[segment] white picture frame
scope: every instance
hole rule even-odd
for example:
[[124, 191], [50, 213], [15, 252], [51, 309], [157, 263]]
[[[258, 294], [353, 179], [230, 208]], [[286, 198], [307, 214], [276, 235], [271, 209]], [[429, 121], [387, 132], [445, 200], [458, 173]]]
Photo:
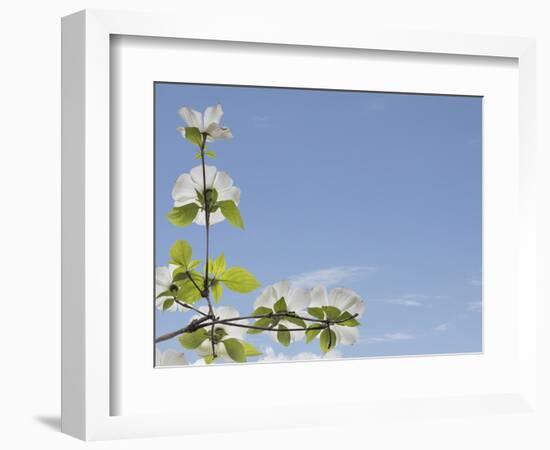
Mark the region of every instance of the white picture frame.
[[[517, 60], [519, 88], [518, 109], [518, 200], [516, 241], [513, 249], [517, 255], [516, 299], [518, 308], [517, 329], [518, 376], [511, 390], [447, 398], [425, 392], [422, 398], [410, 399], [405, 391], [394, 398], [362, 398], [342, 412], [341, 404], [334, 403], [335, 413], [326, 413], [309, 404], [297, 404], [269, 426], [306, 426], [339, 416], [343, 420], [360, 417], [367, 421], [394, 415], [393, 408], [398, 400], [407, 404], [410, 412], [431, 410], [435, 414], [473, 414], [498, 412], [503, 405], [517, 412], [536, 410], [536, 298], [536, 250], [534, 191], [535, 154], [535, 45], [533, 39], [432, 33], [422, 34], [372, 30], [358, 35], [351, 31], [331, 35], [320, 29], [284, 30], [260, 22], [237, 28], [222, 22], [207, 28], [192, 22], [181, 25], [181, 21], [169, 15], [87, 10], [65, 17], [62, 24], [63, 75], [62, 96], [63, 115], [62, 252], [62, 431], [85, 440], [171, 435], [213, 431], [263, 428], [260, 414], [245, 423], [236, 421], [240, 414], [211, 430], [182, 413], [158, 414], [113, 414], [113, 360], [116, 356], [111, 338], [117, 332], [111, 316], [110, 297], [111, 232], [110, 187], [117, 175], [110, 169], [110, 112], [112, 93], [110, 89], [111, 39], [112, 35], [170, 38], [264, 44], [280, 44], [333, 49], [359, 49], [429, 55], [437, 54], [509, 58]], [[270, 371], [282, 374], [285, 369], [280, 366], [247, 368], [262, 376]], [[360, 372], [360, 362], [352, 367]], [[396, 364], [390, 361], [387, 370]], [[338, 372], [334, 363], [331, 370]]]

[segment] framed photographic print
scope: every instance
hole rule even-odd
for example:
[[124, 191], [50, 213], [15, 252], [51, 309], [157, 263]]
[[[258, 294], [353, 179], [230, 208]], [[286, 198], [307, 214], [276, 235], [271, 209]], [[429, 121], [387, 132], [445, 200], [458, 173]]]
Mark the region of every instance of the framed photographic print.
[[[211, 32], [164, 15], [87, 11], [63, 18], [63, 431], [83, 439], [101, 439], [271, 428], [330, 422], [335, 425], [422, 416], [494, 414], [502, 409], [525, 413], [535, 397], [535, 324], [533, 206], [530, 200], [533, 166], [534, 43], [527, 39], [370, 31], [360, 38], [345, 32], [328, 36], [321, 30], [298, 31], [222, 26]], [[215, 392], [216, 403], [232, 406], [231, 417], [216, 415], [202, 421], [213, 405], [204, 401], [205, 391]], [[287, 395], [270, 395], [270, 403], [249, 407], [265, 386], [279, 386]], [[303, 396], [297, 392], [325, 392], [327, 383], [338, 383], [338, 395]]]
[[[271, 87], [209, 85], [157, 82], [155, 88], [155, 164], [156, 356], [158, 366], [234, 362], [260, 362], [336, 358], [482, 352], [481, 240], [482, 164], [482, 98], [477, 96], [433, 95]], [[182, 105], [200, 105], [204, 113]]]

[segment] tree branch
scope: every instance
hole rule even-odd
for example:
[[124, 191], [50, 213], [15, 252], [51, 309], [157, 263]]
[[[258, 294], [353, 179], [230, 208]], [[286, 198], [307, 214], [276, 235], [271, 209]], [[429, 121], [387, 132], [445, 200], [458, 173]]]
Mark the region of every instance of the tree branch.
[[[318, 323], [320, 327], [303, 327], [287, 328], [287, 331], [294, 332], [292, 331], [322, 330], [330, 327], [330, 325], [342, 323], [356, 318], [359, 314], [355, 314], [349, 318], [337, 320], [325, 320], [305, 318], [297, 315], [291, 315], [287, 312], [283, 313], [277, 313], [262, 315], [238, 317], [223, 319], [214, 319], [210, 322], [205, 322], [212, 317], [205, 315], [199, 319], [192, 321], [188, 326], [156, 338], [155, 343], [161, 342], [172, 338], [187, 332], [192, 332], [210, 326], [214, 331], [215, 325], [219, 324], [243, 328], [275, 332], [279, 329], [272, 326], [273, 327], [263, 327], [254, 325], [234, 323], [241, 320], [266, 318], [283, 315], [307, 320]], [[213, 331], [211, 332], [213, 337]]]

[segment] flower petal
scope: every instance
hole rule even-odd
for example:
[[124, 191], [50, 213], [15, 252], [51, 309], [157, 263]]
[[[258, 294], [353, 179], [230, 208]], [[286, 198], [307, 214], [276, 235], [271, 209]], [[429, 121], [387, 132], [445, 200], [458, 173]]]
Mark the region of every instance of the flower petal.
[[156, 355], [156, 359], [157, 365], [162, 366], [174, 366], [189, 365], [185, 357], [184, 353], [171, 349], [169, 349], [164, 352], [161, 352], [157, 350]]
[[288, 297], [289, 292], [291, 288], [290, 282], [287, 280], [283, 280], [273, 285], [275, 296], [275, 301], [279, 300], [282, 297]]
[[287, 300], [287, 305], [290, 311], [294, 311], [296, 312], [305, 310], [309, 307], [311, 300], [310, 292], [306, 289], [302, 288], [294, 288], [290, 294]]
[[[190, 172], [191, 177], [194, 183], [198, 185], [200, 190], [202, 190], [204, 186], [203, 171], [202, 166], [195, 166]], [[212, 189], [217, 172], [217, 168], [215, 166], [211, 166], [205, 165], [206, 189]]]
[[358, 341], [359, 335], [359, 329], [356, 327], [348, 327], [344, 326], [334, 325], [331, 327], [335, 333], [337, 339], [337, 343], [344, 345], [349, 345], [353, 344]]
[[328, 297], [326, 288], [323, 286], [314, 286], [310, 291], [311, 302], [310, 305], [312, 307], [320, 307], [328, 305]]
[[271, 308], [275, 302], [277, 300], [274, 298], [276, 294], [272, 286], [267, 286], [260, 294], [256, 299], [255, 304], [254, 302], [254, 307], [257, 308], [261, 306]]
[[164, 291], [168, 290], [172, 282], [172, 278], [170, 268], [163, 266], [159, 267], [156, 267], [155, 271], [155, 275], [156, 295], [157, 295]]
[[216, 174], [214, 181], [213, 186], [218, 192], [218, 195], [221, 191], [229, 189], [233, 186], [233, 180], [226, 172], [220, 171]]
[[230, 139], [233, 137], [232, 133], [230, 129], [226, 127], [220, 127], [216, 125], [211, 125], [208, 129], [208, 136], [210, 137], [209, 141], [215, 140]]
[[235, 187], [232, 187], [226, 190], [218, 191], [218, 201], [230, 200], [234, 201], [236, 205], [238, 205], [240, 201], [240, 194], [241, 192], [239, 188]]
[[[213, 213], [210, 214], [210, 224], [213, 225], [221, 222], [225, 220], [225, 218], [219, 209]], [[203, 218], [204, 216], [204, 211], [203, 213]]]
[[210, 126], [214, 125], [218, 126], [224, 113], [221, 105], [219, 104], [213, 106], [207, 107], [204, 113], [204, 129], [207, 133]]
[[193, 201], [197, 198], [196, 190], [202, 190], [202, 187], [197, 184], [189, 173], [184, 173], [178, 177], [174, 186], [172, 190], [172, 199], [179, 204], [174, 206], [182, 206], [185, 204], [191, 203]]
[[203, 131], [203, 123], [202, 114], [190, 108], [186, 107], [182, 107], [179, 111], [180, 115], [189, 127], [195, 127], [202, 131]]
[[328, 304], [337, 308], [341, 311], [348, 311], [349, 313], [351, 307], [356, 307], [362, 303], [362, 299], [353, 290], [345, 288], [334, 288], [330, 293], [328, 299]]

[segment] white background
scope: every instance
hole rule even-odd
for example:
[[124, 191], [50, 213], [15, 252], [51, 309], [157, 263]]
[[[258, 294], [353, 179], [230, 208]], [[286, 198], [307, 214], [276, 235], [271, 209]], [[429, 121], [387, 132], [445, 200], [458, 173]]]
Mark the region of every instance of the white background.
[[[453, 418], [405, 420], [398, 426], [382, 422], [371, 429], [333, 429], [329, 427], [261, 433], [203, 436], [85, 444], [59, 433], [59, 174], [60, 135], [59, 124], [60, 48], [59, 17], [85, 7], [143, 10], [179, 10], [184, 28], [186, 20], [202, 19], [208, 27], [208, 14], [224, 14], [230, 22], [236, 17], [253, 19], [255, 13], [287, 26], [301, 27], [312, 21], [356, 29], [358, 34], [372, 24], [387, 23], [388, 27], [432, 31], [453, 31], [538, 37], [539, 151], [548, 150], [550, 133], [541, 125], [550, 123], [550, 40], [549, 13], [544, 10], [544, 1], [497, 1], [463, 0], [459, 2], [418, 0], [412, 1], [302, 1], [252, 2], [211, 0], [202, 4], [179, 1], [72, 1], [51, 2], [25, 1], [4, 5], [0, 15], [2, 68], [0, 72], [1, 155], [2, 231], [1, 236], [3, 296], [6, 305], [0, 319], [3, 364], [0, 377], [1, 421], [0, 443], [4, 448], [49, 447], [64, 449], [92, 445], [98, 448], [150, 448], [154, 446], [249, 448], [296, 448], [305, 444], [321, 449], [346, 445], [377, 449], [418, 448], [459, 449], [468, 448], [533, 449], [550, 447], [547, 428], [550, 417], [534, 420], [528, 415], [505, 414], [472, 418]], [[550, 193], [549, 156], [543, 153], [538, 164], [544, 176], [539, 176], [540, 195]], [[542, 374], [549, 380], [548, 331], [541, 326], [541, 337], [546, 345], [540, 349]], [[547, 199], [539, 230], [550, 229]], [[539, 236], [539, 248], [548, 254], [548, 233]], [[542, 304], [540, 325], [550, 308]], [[548, 282], [541, 278], [541, 286], [548, 294]], [[540, 392], [550, 404], [547, 387]], [[542, 273], [546, 259], [538, 268]]]

